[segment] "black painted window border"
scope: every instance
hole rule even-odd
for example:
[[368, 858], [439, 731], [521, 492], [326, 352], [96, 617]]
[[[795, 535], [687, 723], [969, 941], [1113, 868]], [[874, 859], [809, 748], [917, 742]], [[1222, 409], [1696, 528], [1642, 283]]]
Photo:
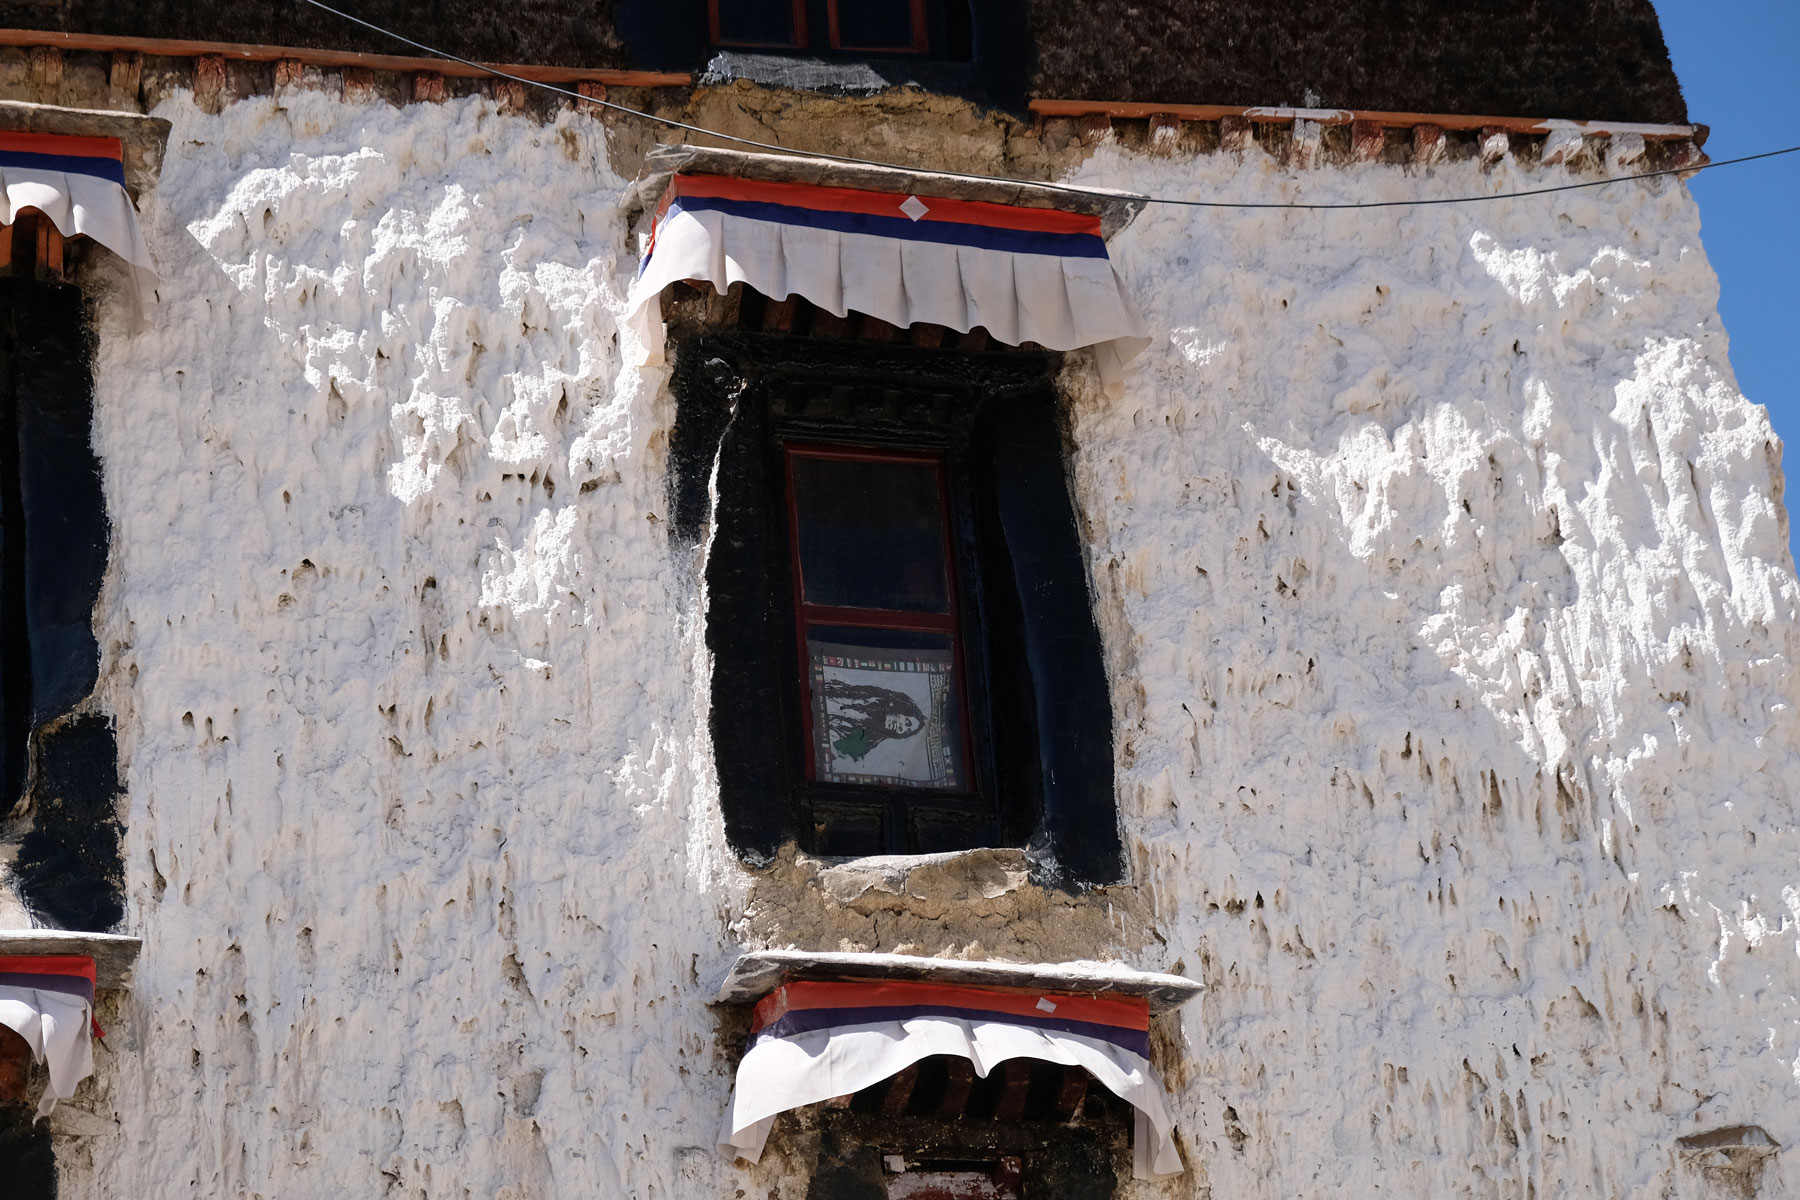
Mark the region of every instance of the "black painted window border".
[[88, 301], [77, 286], [25, 277], [0, 277], [0, 815], [20, 812], [28, 799], [31, 820], [11, 869], [17, 887], [29, 908], [64, 928], [100, 932], [116, 926], [124, 917], [124, 887], [116, 738], [110, 717], [82, 709], [98, 682], [99, 650], [92, 623], [107, 563], [110, 537], [100, 466], [93, 444], [93, 331]]
[[[1112, 709], [1077, 513], [1068, 487], [1061, 398], [1053, 379], [1060, 357], [1035, 351], [968, 352], [850, 344], [780, 334], [721, 332], [678, 335], [674, 340], [676, 417], [671, 436], [671, 534], [679, 546], [707, 545], [705, 630], [713, 663], [711, 729], [727, 837], [735, 852], [754, 864], [768, 863], [787, 842], [828, 857], [850, 857], [828, 837], [835, 810], [869, 799], [806, 784], [783, 498], [778, 475], [783, 438], [941, 448], [953, 466], [953, 521], [973, 563], [964, 591], [974, 775], [991, 824], [956, 846], [905, 840], [890, 819], [884, 853], [1008, 846], [1031, 849], [1050, 880], [1070, 886], [1113, 884], [1125, 876], [1114, 789]], [[917, 806], [917, 796], [895, 794], [894, 805]]]

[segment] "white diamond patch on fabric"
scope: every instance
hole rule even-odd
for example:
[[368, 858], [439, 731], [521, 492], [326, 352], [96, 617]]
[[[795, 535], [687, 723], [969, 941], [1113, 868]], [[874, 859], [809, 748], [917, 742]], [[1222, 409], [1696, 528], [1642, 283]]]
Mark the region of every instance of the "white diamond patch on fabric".
[[900, 210], [915, 223], [930, 211], [927, 205], [915, 195], [909, 195], [905, 201], [900, 204]]

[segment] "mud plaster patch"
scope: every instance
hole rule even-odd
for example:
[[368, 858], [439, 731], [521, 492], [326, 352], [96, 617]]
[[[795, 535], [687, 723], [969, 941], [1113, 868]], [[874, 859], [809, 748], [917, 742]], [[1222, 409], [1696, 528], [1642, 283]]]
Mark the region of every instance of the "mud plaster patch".
[[882, 857], [835, 864], [801, 854], [788, 847], [770, 867], [753, 875], [749, 898], [736, 930], [747, 947], [906, 953], [938, 957], [1044, 962], [1109, 959], [1149, 952], [1156, 945], [1136, 890], [1128, 887], [1100, 888], [1075, 894], [1034, 883], [1032, 864], [1023, 850], [984, 849], [942, 855]]

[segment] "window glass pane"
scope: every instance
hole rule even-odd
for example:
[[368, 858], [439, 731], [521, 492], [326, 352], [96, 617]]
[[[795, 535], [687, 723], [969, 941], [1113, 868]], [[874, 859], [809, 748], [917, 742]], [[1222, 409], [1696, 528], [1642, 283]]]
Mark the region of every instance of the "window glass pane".
[[963, 787], [960, 699], [951, 638], [942, 634], [816, 626], [808, 630], [809, 683], [815, 778], [821, 782], [870, 784], [956, 790]]
[[911, 0], [834, 0], [837, 15], [838, 45], [843, 48], [906, 50], [913, 48], [913, 5]]
[[819, 605], [942, 613], [950, 611], [938, 466], [933, 462], [866, 461], [815, 457], [796, 452], [792, 462], [804, 601]]
[[719, 42], [756, 45], [791, 46], [795, 44], [792, 0], [714, 0], [718, 17]]

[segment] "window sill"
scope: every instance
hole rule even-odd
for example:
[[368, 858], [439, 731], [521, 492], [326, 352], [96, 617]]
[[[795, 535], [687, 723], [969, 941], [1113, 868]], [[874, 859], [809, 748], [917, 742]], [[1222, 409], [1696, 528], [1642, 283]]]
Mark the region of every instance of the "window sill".
[[0, 930], [0, 956], [62, 955], [91, 957], [95, 965], [95, 986], [97, 990], [128, 989], [131, 985], [133, 972], [141, 950], [141, 939], [122, 935], [42, 929]]
[[1079, 994], [1103, 994], [1147, 997], [1152, 1016], [1178, 1008], [1203, 990], [1200, 983], [1181, 976], [1131, 969], [1120, 964], [1096, 962], [1027, 963], [929, 958], [898, 954], [787, 950], [748, 951], [739, 957], [721, 985], [714, 1004], [753, 1004], [782, 983], [803, 980], [902, 980]]
[[997, 899], [1031, 885], [1041, 873], [1040, 864], [1024, 849], [979, 848], [927, 854], [870, 856], [852, 859], [827, 859], [818, 874], [819, 886], [834, 900], [846, 906], [869, 894], [903, 896], [913, 899], [966, 902]]

